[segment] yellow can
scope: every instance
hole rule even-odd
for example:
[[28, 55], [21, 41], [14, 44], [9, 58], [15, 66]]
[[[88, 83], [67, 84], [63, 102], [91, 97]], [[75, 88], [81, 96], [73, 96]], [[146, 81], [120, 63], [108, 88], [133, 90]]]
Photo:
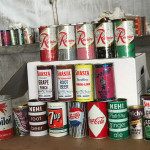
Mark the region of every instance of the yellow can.
[[76, 65], [75, 66], [75, 77], [76, 93], [76, 101], [83, 102], [93, 101], [94, 100], [93, 87], [93, 68], [92, 64], [78, 64]]

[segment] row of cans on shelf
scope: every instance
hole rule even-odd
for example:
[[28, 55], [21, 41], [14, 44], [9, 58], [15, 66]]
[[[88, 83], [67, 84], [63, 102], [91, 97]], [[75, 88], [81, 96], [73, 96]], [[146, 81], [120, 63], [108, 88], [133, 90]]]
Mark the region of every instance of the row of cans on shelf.
[[103, 19], [97, 22], [91, 23], [81, 23], [74, 25], [76, 24], [67, 24], [55, 26], [42, 26], [39, 28], [40, 46], [40, 51], [41, 61], [55, 61], [60, 60], [58, 61], [73, 60], [81, 60], [101, 58], [105, 58], [126, 57], [134, 57], [135, 55], [134, 31], [134, 21], [132, 20], [121, 19], [112, 21], [106, 18], [103, 18]]
[[95, 65], [90, 64], [62, 65], [56, 65], [56, 67], [52, 65], [38, 66], [37, 65], [37, 70], [38, 100], [41, 101], [50, 101], [56, 99], [58, 99], [58, 101], [72, 101], [77, 100], [75, 101], [85, 102], [92, 101], [96, 98], [95, 97], [99, 100], [105, 101], [112, 100], [116, 99], [115, 84], [114, 72], [114, 68], [113, 63], [107, 63], [103, 64], [93, 64]]

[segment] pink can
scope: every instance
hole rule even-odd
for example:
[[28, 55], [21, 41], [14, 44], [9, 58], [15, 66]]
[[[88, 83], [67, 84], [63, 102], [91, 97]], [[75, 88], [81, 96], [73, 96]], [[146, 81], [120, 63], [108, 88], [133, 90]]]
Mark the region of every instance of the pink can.
[[94, 70], [95, 78], [96, 95], [98, 100], [106, 101], [108, 100], [112, 100], [116, 99], [115, 92], [115, 87], [114, 72], [113, 63], [108, 63], [104, 64], [95, 64]]
[[76, 35], [77, 51], [77, 59], [79, 60], [94, 59], [95, 59], [95, 48], [94, 39], [93, 24], [83, 23], [81, 24], [76, 25]]
[[10, 34], [10, 30], [2, 30], [1, 33], [1, 38], [2, 46], [7, 46], [11, 45]]

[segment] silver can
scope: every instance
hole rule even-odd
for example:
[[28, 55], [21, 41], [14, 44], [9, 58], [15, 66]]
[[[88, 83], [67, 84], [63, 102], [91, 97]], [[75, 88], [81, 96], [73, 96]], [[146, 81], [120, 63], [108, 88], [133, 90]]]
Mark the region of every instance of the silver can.
[[27, 44], [31, 44], [35, 43], [35, 35], [34, 28], [32, 28], [28, 27], [30, 28], [25, 28], [23, 29], [24, 33], [24, 43]]

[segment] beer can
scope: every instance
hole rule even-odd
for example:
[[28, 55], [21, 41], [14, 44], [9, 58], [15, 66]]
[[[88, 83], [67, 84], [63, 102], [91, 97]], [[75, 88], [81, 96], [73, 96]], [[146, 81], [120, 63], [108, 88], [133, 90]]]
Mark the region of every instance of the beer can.
[[41, 61], [56, 61], [58, 60], [57, 47], [57, 41], [56, 26], [45, 27], [43, 26], [39, 28], [39, 32], [40, 44], [40, 57]]
[[54, 66], [50, 65], [44, 66], [40, 65], [42, 66], [37, 66], [37, 72], [38, 88], [38, 97], [39, 101], [50, 101], [55, 99], [55, 95], [54, 80]]
[[109, 100], [114, 100], [116, 98], [115, 87], [115, 83], [114, 72], [113, 63], [107, 63], [105, 64], [95, 64], [94, 67], [95, 84], [96, 90], [96, 96], [98, 100], [106, 101]]
[[75, 75], [75, 69], [74, 65], [58, 65], [56, 66], [57, 74], [57, 81], [58, 87], [57, 85], [58, 89], [58, 100], [61, 101], [71, 101], [76, 100], [75, 95], [75, 79], [74, 81]]
[[83, 102], [68, 102], [68, 112], [69, 118], [68, 116], [69, 120], [69, 135], [70, 135], [75, 138], [81, 138], [87, 136], [88, 132], [87, 131], [87, 103]]
[[134, 22], [131, 20], [115, 20], [114, 23], [115, 40], [115, 41], [117, 57], [135, 57], [135, 50], [134, 33]]
[[114, 101], [112, 101], [108, 102], [108, 117], [109, 133], [109, 137], [113, 139], [123, 139], [128, 138], [129, 134], [129, 129], [128, 118], [127, 103], [127, 99], [121, 98], [119, 98]]
[[23, 45], [24, 43], [24, 33], [23, 28], [18, 28], [17, 31], [18, 29], [18, 33], [19, 45]]
[[150, 116], [150, 94], [144, 94], [140, 96], [141, 102], [141, 103], [144, 107], [144, 115], [149, 116]]
[[148, 141], [150, 141], [150, 116], [143, 116], [143, 121], [144, 135], [144, 139]]
[[130, 106], [129, 109], [129, 117], [130, 131], [130, 135], [132, 139], [143, 139], [143, 120], [144, 110], [144, 106], [140, 105], [132, 105], [134, 106]]
[[26, 105], [22, 105], [24, 106], [18, 106], [15, 108], [13, 108], [13, 112], [14, 116], [15, 127], [16, 135], [20, 136], [24, 136], [29, 134], [29, 127], [28, 112], [28, 106]]
[[35, 41], [36, 43], [39, 42], [39, 28], [34, 28], [35, 36]]
[[1, 30], [1, 34], [2, 46], [7, 46], [11, 45], [10, 31], [11, 30]]
[[58, 59], [59, 61], [70, 60], [76, 60], [76, 52], [77, 54], [76, 49], [75, 34], [75, 29], [74, 25], [60, 25], [57, 27], [58, 43]]
[[24, 44], [31, 44], [35, 43], [35, 33], [33, 28], [27, 27], [25, 28], [23, 28], [24, 34]]
[[81, 24], [77, 24], [76, 27], [76, 35], [77, 51], [77, 59], [80, 60], [94, 59], [96, 58], [95, 54], [95, 50], [94, 35], [94, 31], [93, 24], [87, 23], [83, 23]]
[[76, 65], [75, 66], [75, 79], [76, 95], [76, 101], [85, 102], [92, 101], [94, 100], [93, 85], [93, 68], [92, 64], [78, 64]]
[[107, 119], [107, 107], [106, 102], [89, 102], [87, 103], [88, 115], [88, 121], [89, 131], [89, 135], [90, 137], [99, 139], [104, 138], [108, 136]]
[[18, 45], [19, 44], [18, 31], [17, 29], [11, 29], [10, 31], [11, 45]]
[[67, 116], [66, 103], [64, 102], [49, 102], [47, 103], [48, 111], [48, 117], [49, 131], [49, 135], [55, 137], [60, 137], [64, 136], [68, 134], [67, 118]]
[[11, 99], [9, 95], [0, 95], [0, 140], [6, 139], [12, 137], [14, 135], [13, 128], [13, 124], [12, 109], [12, 103]]

